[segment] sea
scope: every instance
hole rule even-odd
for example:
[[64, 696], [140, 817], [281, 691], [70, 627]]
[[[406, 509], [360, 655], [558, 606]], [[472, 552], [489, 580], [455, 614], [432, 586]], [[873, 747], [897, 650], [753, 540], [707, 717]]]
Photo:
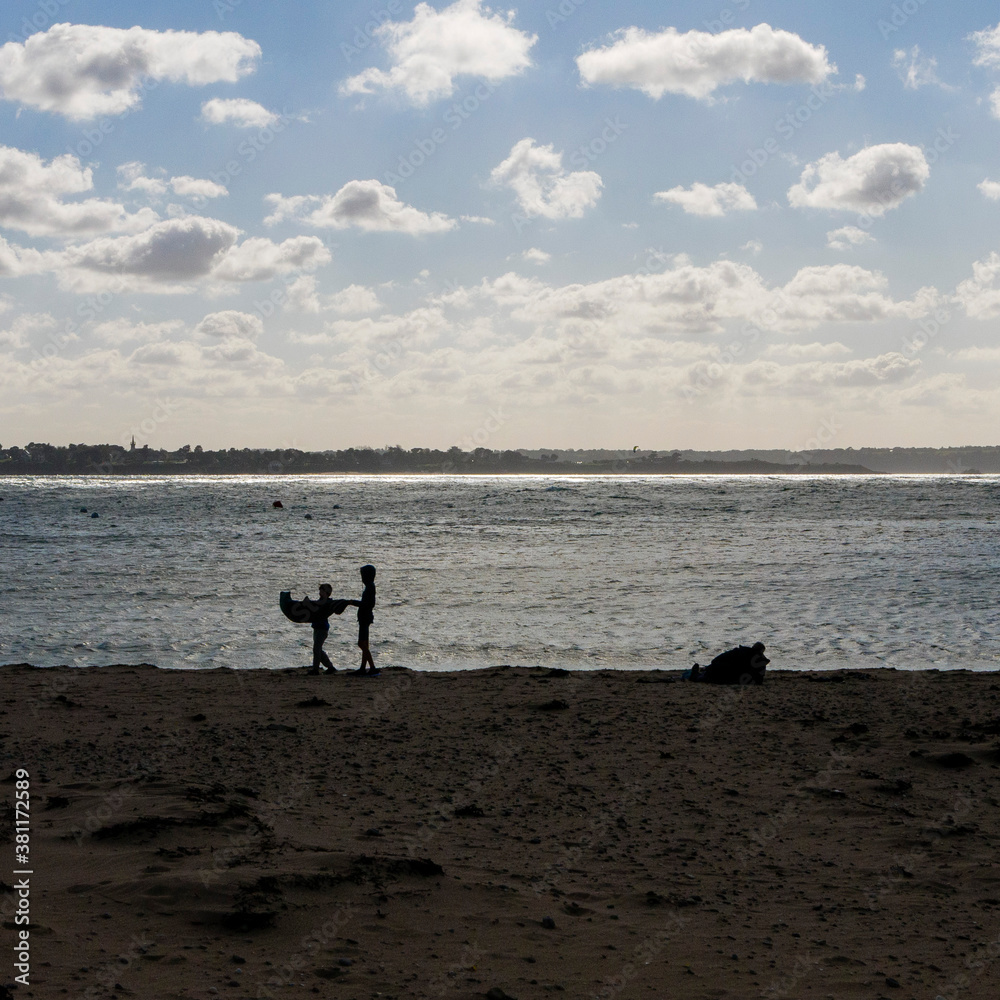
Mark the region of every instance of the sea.
[[[316, 597], [320, 583], [331, 583], [335, 597], [360, 597], [360, 565], [373, 562], [378, 574], [372, 649], [377, 665], [448, 671], [506, 664], [581, 669], [684, 669], [737, 644], [765, 642], [772, 669], [890, 668], [995, 670], [1000, 668], [1000, 476], [274, 476], [0, 477], [0, 663], [85, 666], [146, 662], [165, 668], [281, 669], [310, 663], [311, 629], [286, 620], [277, 606], [280, 590]], [[356, 611], [332, 618], [327, 650], [338, 667], [354, 668], [358, 663]]]

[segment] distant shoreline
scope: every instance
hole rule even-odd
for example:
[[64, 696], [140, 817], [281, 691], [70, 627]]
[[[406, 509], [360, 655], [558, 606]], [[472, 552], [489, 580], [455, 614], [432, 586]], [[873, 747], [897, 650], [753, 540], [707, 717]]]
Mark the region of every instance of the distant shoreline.
[[341, 474], [469, 475], [499, 474], [522, 475], [656, 474], [661, 475], [757, 475], [1000, 474], [1000, 446], [968, 446], [949, 448], [851, 448], [807, 450], [761, 449], [702, 451], [623, 449], [530, 449], [448, 448], [356, 447], [315, 451], [257, 448], [205, 450], [200, 446], [185, 445], [174, 450], [105, 444], [56, 446], [32, 442], [24, 447], [0, 447], [0, 475], [87, 475], [120, 476], [154, 475]]

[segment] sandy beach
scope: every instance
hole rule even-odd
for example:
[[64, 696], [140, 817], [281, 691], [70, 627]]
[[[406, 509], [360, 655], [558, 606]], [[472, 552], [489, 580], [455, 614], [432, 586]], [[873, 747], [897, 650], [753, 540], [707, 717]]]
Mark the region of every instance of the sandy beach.
[[0, 724], [4, 800], [2, 896], [5, 959], [0, 982], [14, 980], [13, 800], [17, 767], [30, 774], [30, 983], [9, 993], [17, 997], [409, 997], [836, 998], [993, 998], [1000, 975], [1000, 788], [1000, 681], [995, 674], [874, 671], [770, 674], [761, 688], [730, 689], [680, 683], [661, 672], [577, 672], [502, 667], [460, 674], [383, 670], [381, 677], [308, 676], [302, 671], [166, 671], [147, 666], [39, 670], [25, 665], [0, 668], [5, 695]]

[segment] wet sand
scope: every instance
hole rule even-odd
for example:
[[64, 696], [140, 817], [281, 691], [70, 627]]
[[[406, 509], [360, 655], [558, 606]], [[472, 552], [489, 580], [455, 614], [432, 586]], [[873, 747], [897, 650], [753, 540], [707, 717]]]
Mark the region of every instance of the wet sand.
[[[307, 676], [304, 671], [162, 671], [149, 666], [45, 670], [1, 667], [0, 752], [5, 804], [14, 800], [13, 769], [27, 768], [31, 784], [31, 982], [13, 997], [144, 997], [541, 998], [877, 998], [994, 997], [1000, 976], [1000, 681], [996, 674], [872, 671], [770, 674], [762, 688], [730, 689], [680, 683], [661, 672], [565, 673], [519, 667], [437, 675], [385, 669], [380, 677]], [[13, 980], [12, 812], [6, 808], [2, 831], [3, 983]]]

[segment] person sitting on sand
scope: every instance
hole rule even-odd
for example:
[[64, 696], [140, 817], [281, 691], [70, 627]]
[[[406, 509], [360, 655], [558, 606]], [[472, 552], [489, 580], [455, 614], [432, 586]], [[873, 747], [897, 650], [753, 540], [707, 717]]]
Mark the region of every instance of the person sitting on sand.
[[713, 659], [710, 664], [702, 669], [696, 662], [690, 672], [690, 680], [706, 683], [719, 684], [762, 684], [766, 667], [770, 660], [763, 655], [766, 647], [763, 643], [757, 642], [751, 647], [741, 646], [725, 651]]
[[322, 584], [319, 589], [319, 600], [315, 602], [309, 601], [311, 616], [311, 624], [313, 631], [313, 662], [309, 673], [315, 675], [320, 674], [320, 664], [326, 667], [328, 672], [337, 672], [323, 648], [325, 642], [329, 634], [329, 618], [331, 614], [340, 614], [347, 602], [332, 601], [332, 586], [328, 584]]
[[362, 652], [361, 664], [356, 673], [361, 676], [366, 673], [366, 663], [370, 668], [368, 672], [370, 677], [378, 674], [369, 648], [369, 628], [374, 619], [373, 611], [376, 600], [376, 592], [375, 583], [376, 569], [374, 565], [368, 564], [359, 568], [364, 587], [360, 601], [349, 600], [348, 604], [358, 607], [358, 616], [359, 628], [358, 645]]

